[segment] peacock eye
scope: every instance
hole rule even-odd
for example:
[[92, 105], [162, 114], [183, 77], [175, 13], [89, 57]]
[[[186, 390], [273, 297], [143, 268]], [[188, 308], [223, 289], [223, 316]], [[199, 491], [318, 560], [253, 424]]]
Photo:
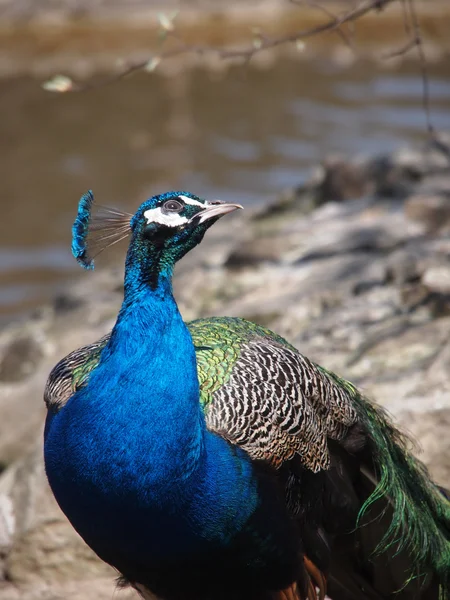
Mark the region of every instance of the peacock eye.
[[162, 205], [162, 209], [164, 213], [179, 213], [184, 207], [182, 203], [176, 200], [172, 199], [167, 201]]

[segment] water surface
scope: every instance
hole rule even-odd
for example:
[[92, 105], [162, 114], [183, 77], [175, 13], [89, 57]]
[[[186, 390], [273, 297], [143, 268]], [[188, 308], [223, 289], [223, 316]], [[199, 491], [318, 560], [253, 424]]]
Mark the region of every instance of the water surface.
[[[100, 202], [133, 210], [149, 195], [170, 189], [186, 189], [200, 195], [253, 205], [273, 198], [281, 189], [300, 183], [320, 160], [333, 153], [349, 154], [386, 152], [425, 139], [425, 120], [422, 104], [422, 88], [418, 64], [405, 64], [397, 71], [383, 71], [373, 63], [359, 62], [346, 69], [321, 60], [300, 62], [284, 59], [268, 70], [233, 67], [225, 75], [196, 69], [172, 75], [139, 74], [107, 87], [79, 94], [55, 95], [44, 92], [36, 79], [22, 77], [0, 80], [0, 142], [2, 153], [0, 172], [2, 184], [0, 235], [0, 319], [6, 320], [51, 297], [60, 286], [82, 273], [69, 253], [70, 229], [79, 196], [90, 187]], [[433, 99], [433, 121], [436, 129], [450, 128], [450, 69], [446, 63], [430, 65], [431, 94]]]

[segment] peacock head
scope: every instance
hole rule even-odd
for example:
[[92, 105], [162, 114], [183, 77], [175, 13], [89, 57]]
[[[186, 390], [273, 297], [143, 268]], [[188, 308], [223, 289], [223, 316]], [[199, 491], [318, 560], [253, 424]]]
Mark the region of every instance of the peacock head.
[[130, 235], [131, 239], [127, 262], [148, 260], [157, 258], [160, 264], [170, 267], [201, 241], [208, 228], [222, 216], [242, 207], [238, 204], [222, 202], [218, 200], [208, 201], [188, 192], [169, 192], [154, 196], [142, 203], [134, 215], [100, 206], [97, 211], [93, 211], [94, 196], [90, 190], [80, 199], [77, 216], [72, 231], [72, 252], [81, 266], [91, 270], [94, 266], [94, 257], [107, 247]]
[[186, 192], [169, 192], [151, 198], [143, 203], [132, 218], [130, 224], [133, 234], [133, 239], [137, 244], [163, 253], [175, 262], [201, 241], [208, 228], [222, 216], [243, 207], [237, 204], [226, 203], [218, 200], [208, 201]]

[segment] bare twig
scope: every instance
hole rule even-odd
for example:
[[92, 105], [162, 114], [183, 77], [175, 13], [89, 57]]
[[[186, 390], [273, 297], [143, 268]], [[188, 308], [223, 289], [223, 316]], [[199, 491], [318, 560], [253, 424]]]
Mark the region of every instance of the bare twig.
[[[402, 56], [417, 48], [420, 63], [423, 92], [423, 104], [427, 129], [434, 142], [439, 143], [431, 120], [429, 79], [426, 60], [419, 23], [415, 8], [414, 0], [367, 0], [353, 1], [351, 7], [338, 15], [315, 0], [288, 0], [293, 4], [303, 4], [320, 11], [330, 18], [324, 22], [316, 26], [269, 38], [259, 29], [253, 30], [253, 43], [237, 48], [223, 48], [207, 45], [186, 43], [179, 34], [173, 22], [177, 13], [169, 17], [159, 15], [162, 31], [159, 50], [152, 56], [140, 61], [130, 61], [124, 64], [119, 72], [102, 79], [80, 83], [73, 82], [69, 77], [57, 76], [44, 84], [45, 89], [61, 92], [78, 92], [100, 87], [116, 82], [140, 70], [152, 71], [163, 61], [182, 55], [212, 55], [224, 60], [241, 59], [245, 65], [258, 53], [284, 45], [296, 43], [327, 32], [333, 32], [340, 36], [346, 45], [354, 49], [353, 41], [343, 28], [344, 24], [352, 35], [356, 21], [371, 12], [378, 12], [394, 2], [400, 1], [402, 9], [405, 32], [410, 39], [399, 48], [382, 54], [382, 58], [387, 59]], [[162, 46], [169, 37], [178, 43], [176, 47], [164, 50]]]
[[[247, 63], [255, 54], [284, 45], [297, 42], [327, 32], [336, 31], [342, 35], [342, 25], [351, 24], [368, 13], [382, 10], [388, 5], [399, 0], [363, 0], [355, 6], [339, 15], [335, 15], [325, 8], [320, 7], [322, 11], [331, 16], [326, 22], [316, 26], [276, 37], [269, 38], [259, 34], [256, 43], [238, 48], [222, 48], [206, 45], [194, 45], [185, 43], [176, 35], [179, 47], [159, 52], [154, 56], [141, 61], [126, 63], [118, 73], [102, 79], [84, 83], [76, 83], [65, 77], [65, 85], [52, 84], [52, 80], [44, 84], [47, 89], [52, 91], [77, 92], [99, 87], [118, 81], [131, 74], [150, 66], [150, 70], [162, 61], [181, 55], [194, 54], [201, 55], [210, 54], [224, 60], [241, 58]], [[173, 37], [173, 31], [166, 27], [166, 37]], [[306, 1], [312, 5], [312, 0]], [[314, 2], [314, 6], [318, 7], [319, 5]], [[347, 37], [346, 43], [350, 42]]]
[[410, 36], [411, 32], [411, 26], [409, 17], [408, 8], [406, 2], [406, 0], [401, 0], [401, 4], [403, 16], [403, 22], [405, 30], [406, 35]]
[[233, 50], [228, 50], [220, 51], [219, 54], [222, 58], [243, 57], [249, 55], [253, 55], [258, 51], [274, 48], [288, 43], [306, 39], [329, 31], [333, 31], [342, 25], [349, 22], [353, 22], [372, 11], [379, 11], [397, 0], [363, 0], [354, 8], [339, 16], [334, 17], [322, 24], [317, 26], [267, 40], [260, 48], [249, 47]]
[[[430, 136], [438, 146], [441, 145], [437, 137], [432, 123], [430, 101], [430, 91], [428, 70], [420, 27], [415, 7], [414, 0], [401, 0], [403, 15], [403, 20], [406, 34], [411, 38], [399, 49], [382, 54], [382, 58], [387, 59], [405, 55], [409, 51], [417, 47], [420, 65], [423, 91], [422, 97], [423, 107], [425, 114], [427, 130]], [[446, 153], [448, 156], [448, 150], [446, 147]]]
[[[291, 3], [299, 5], [301, 4], [305, 4], [311, 8], [314, 8], [323, 12], [327, 16], [333, 18], [337, 20], [338, 18], [335, 13], [334, 13], [324, 6], [318, 3], [313, 0], [290, 0]], [[354, 45], [348, 34], [343, 30], [342, 26], [338, 26], [335, 30], [342, 40], [351, 50], [355, 50]]]
[[406, 43], [401, 47], [395, 50], [383, 53], [381, 56], [384, 59], [388, 59], [397, 57], [402, 56], [418, 45], [418, 41], [417, 38], [412, 38]]
[[418, 18], [415, 9], [415, 5], [413, 0], [406, 0], [407, 9], [409, 14], [415, 40], [420, 63], [423, 86], [423, 107], [425, 112], [427, 128], [430, 135], [435, 139], [435, 131], [431, 121], [430, 95], [428, 71], [424, 48], [423, 46]]

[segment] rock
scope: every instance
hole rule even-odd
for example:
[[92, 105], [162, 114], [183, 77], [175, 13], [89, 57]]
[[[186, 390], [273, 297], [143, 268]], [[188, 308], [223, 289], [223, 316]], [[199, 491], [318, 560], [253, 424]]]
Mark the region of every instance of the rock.
[[[295, 208], [300, 214], [308, 214], [314, 210], [319, 204], [315, 194], [314, 195], [315, 183], [313, 179], [304, 185], [289, 189], [284, 190], [278, 194], [276, 198], [268, 204], [257, 209], [254, 216], [255, 221], [260, 220], [264, 220], [268, 218], [272, 219], [289, 211]], [[319, 172], [322, 173], [322, 168]]]
[[373, 157], [358, 156], [350, 159], [340, 156], [327, 158], [318, 168], [314, 169], [309, 180], [295, 188], [281, 192], [275, 200], [258, 211], [255, 218], [261, 220], [270, 219], [291, 211], [306, 214], [329, 202], [345, 202], [352, 200], [371, 197], [378, 201], [395, 200], [402, 202], [410, 198], [407, 217], [413, 220], [418, 220], [424, 225], [441, 227], [443, 222], [448, 222], [450, 187], [449, 167], [450, 163], [450, 134], [440, 134], [419, 148], [404, 148], [390, 154], [383, 154]]
[[370, 168], [365, 161], [349, 161], [341, 157], [337, 157], [326, 160], [323, 164], [322, 180], [316, 188], [315, 192], [316, 202], [316, 207], [330, 201], [335, 201], [339, 202], [359, 198], [370, 195], [374, 192], [374, 182], [369, 175]]
[[0, 494], [0, 582], [4, 580], [5, 576], [5, 562], [8, 555], [11, 550], [13, 543], [13, 535], [15, 527], [15, 521], [13, 509], [13, 504], [11, 498], [5, 494]]
[[99, 577], [93, 579], [62, 582], [46, 582], [42, 581], [36, 582], [32, 585], [17, 585], [9, 583], [0, 583], [0, 600], [86, 600], [90, 599], [101, 600], [139, 600], [137, 593], [130, 589], [126, 590], [118, 590], [113, 578]]
[[407, 248], [402, 248], [391, 253], [387, 260], [387, 273], [386, 273], [388, 280], [398, 284], [403, 284], [420, 281], [423, 270], [420, 264], [420, 260], [417, 254], [410, 251], [412, 250]]
[[431, 267], [424, 272], [422, 279], [423, 284], [429, 289], [444, 294], [450, 294], [450, 259], [449, 264], [445, 265]]
[[450, 228], [450, 192], [446, 195], [414, 194], [407, 201], [405, 205], [405, 210], [406, 214], [410, 219], [424, 224], [427, 232], [431, 233]]
[[448, 487], [450, 483], [450, 437], [448, 433], [450, 429], [450, 408], [444, 408], [432, 411], [422, 412], [421, 413], [406, 411], [402, 411], [399, 415], [403, 430], [408, 433], [416, 440], [420, 440], [417, 446], [416, 453], [419, 458], [427, 465], [431, 476], [437, 482], [444, 486]]
[[31, 375], [39, 364], [44, 355], [42, 340], [32, 333], [23, 331], [17, 335], [10, 335], [8, 340], [3, 342], [1, 351], [0, 362], [0, 382], [13, 382], [20, 381]]
[[235, 269], [253, 266], [259, 263], [274, 262], [278, 262], [284, 253], [295, 248], [295, 244], [291, 243], [285, 238], [278, 237], [276, 238], [268, 236], [266, 237], [262, 236], [255, 239], [245, 241], [231, 252], [227, 258], [224, 266], [229, 269]]
[[444, 174], [448, 174], [448, 170], [450, 161], [450, 134], [446, 132], [442, 132], [436, 134], [424, 144], [420, 147], [407, 147], [399, 149], [392, 154], [392, 162], [400, 168], [411, 174], [411, 178], [417, 182], [429, 175]]

